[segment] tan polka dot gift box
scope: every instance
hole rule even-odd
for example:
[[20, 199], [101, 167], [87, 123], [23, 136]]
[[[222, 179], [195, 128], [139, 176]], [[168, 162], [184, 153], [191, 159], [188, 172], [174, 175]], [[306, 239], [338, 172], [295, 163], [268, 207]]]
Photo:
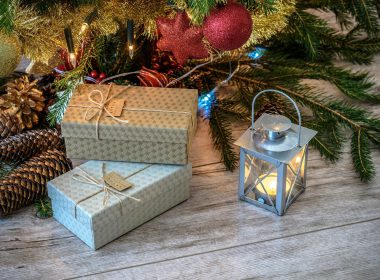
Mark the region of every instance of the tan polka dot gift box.
[[77, 87], [65, 113], [62, 123], [62, 134], [65, 139], [66, 150], [68, 157], [76, 159], [89, 159], [174, 164], [186, 164], [188, 160], [189, 149], [196, 130], [197, 98], [197, 90], [190, 89], [160, 88], [108, 85], [90, 85], [86, 84]]

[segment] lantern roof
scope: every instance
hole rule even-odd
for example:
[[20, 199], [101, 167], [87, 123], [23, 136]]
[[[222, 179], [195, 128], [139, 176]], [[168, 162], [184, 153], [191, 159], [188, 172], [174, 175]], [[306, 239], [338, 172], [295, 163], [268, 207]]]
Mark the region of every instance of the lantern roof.
[[[288, 164], [311, 140], [318, 132], [301, 126], [299, 131], [299, 126], [295, 124], [292, 124], [283, 138], [271, 142], [265, 134], [263, 127], [267, 125], [268, 120], [273, 119], [273, 115], [263, 113], [254, 123], [254, 130], [250, 127], [234, 144], [244, 149], [249, 153], [253, 154], [254, 156], [273, 161], [277, 161]], [[299, 146], [298, 143], [298, 133], [300, 133], [299, 140]]]

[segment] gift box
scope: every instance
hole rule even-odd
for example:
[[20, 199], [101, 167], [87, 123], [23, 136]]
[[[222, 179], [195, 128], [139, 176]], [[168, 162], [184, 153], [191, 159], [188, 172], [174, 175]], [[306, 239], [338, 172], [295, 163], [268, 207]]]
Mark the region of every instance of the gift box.
[[[191, 165], [169, 165], [117, 162], [89, 161], [48, 182], [48, 194], [51, 199], [54, 218], [72, 232], [84, 242], [93, 249], [97, 249], [133, 229], [189, 198], [189, 184], [191, 177]], [[125, 190], [113, 189], [106, 179], [111, 174], [123, 178], [122, 183], [133, 185]], [[120, 182], [115, 186], [120, 187]]]
[[170, 88], [160, 88], [107, 85], [86, 85], [78, 86], [70, 101], [62, 122], [62, 134], [65, 139], [66, 150], [68, 158], [140, 162], [174, 164], [186, 164], [192, 139], [196, 130], [197, 90]]

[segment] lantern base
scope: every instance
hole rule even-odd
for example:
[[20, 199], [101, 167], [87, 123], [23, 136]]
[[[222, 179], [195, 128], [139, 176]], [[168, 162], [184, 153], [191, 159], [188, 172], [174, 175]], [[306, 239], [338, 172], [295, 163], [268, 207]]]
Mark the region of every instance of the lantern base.
[[[257, 192], [252, 193], [254, 194], [256, 199], [253, 198], [248, 196], [247, 194], [241, 195], [239, 196], [239, 200], [247, 202], [256, 206], [272, 212], [278, 215], [279, 216], [283, 216], [292, 203], [305, 191], [305, 187], [301, 187], [297, 193], [293, 195], [291, 199], [282, 207], [278, 207], [278, 208], [283, 210], [279, 211], [275, 206], [276, 205], [271, 205], [269, 199], [264, 197], [264, 195], [258, 194], [257, 195]], [[275, 203], [275, 199], [272, 198], [273, 203]], [[261, 197], [261, 202], [260, 200]]]

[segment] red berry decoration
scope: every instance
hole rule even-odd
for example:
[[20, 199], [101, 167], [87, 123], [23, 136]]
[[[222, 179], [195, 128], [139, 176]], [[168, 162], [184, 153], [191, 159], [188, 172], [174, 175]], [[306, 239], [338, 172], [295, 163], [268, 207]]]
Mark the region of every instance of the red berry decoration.
[[157, 20], [158, 31], [161, 37], [157, 43], [157, 47], [161, 50], [167, 51], [171, 51], [175, 57], [179, 64], [184, 64], [188, 58], [208, 58], [208, 51], [202, 42], [203, 34], [202, 28], [198, 27], [190, 27], [190, 20], [186, 12], [181, 12], [176, 15], [175, 19], [159, 18]]
[[203, 31], [205, 37], [214, 48], [225, 51], [237, 49], [244, 45], [250, 37], [252, 32], [253, 26], [251, 15], [247, 9], [243, 5], [231, 2], [223, 7], [212, 10], [209, 16], [206, 18]]
[[98, 72], [96, 70], [92, 70], [90, 73], [90, 77], [93, 77], [91, 78], [97, 79], [99, 76]]
[[104, 79], [108, 76], [103, 72], [102, 71], [99, 75], [99, 79], [103, 80]]
[[138, 78], [142, 86], [149, 87], [165, 87], [169, 82], [167, 77], [165, 74], [157, 72], [157, 71], [146, 68], [147, 67], [142, 67], [142, 69], [139, 74], [137, 78]]
[[60, 64], [62, 65], [58, 65], [56, 68], [60, 71], [64, 71], [62, 72], [66, 71], [66, 66], [64, 64]]

